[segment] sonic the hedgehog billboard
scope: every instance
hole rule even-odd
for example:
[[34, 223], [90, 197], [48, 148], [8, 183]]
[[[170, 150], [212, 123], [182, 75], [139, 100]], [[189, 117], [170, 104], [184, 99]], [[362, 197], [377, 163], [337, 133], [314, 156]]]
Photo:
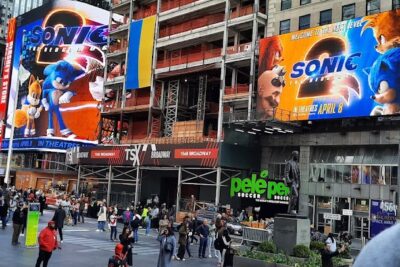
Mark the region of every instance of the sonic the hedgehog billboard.
[[260, 43], [260, 54], [258, 87], [257, 110], [263, 120], [272, 117], [282, 120], [311, 120], [389, 115], [400, 114], [400, 9], [305, 30], [262, 39]]
[[[23, 148], [54, 149], [65, 149], [76, 143], [91, 143], [97, 139], [97, 131], [100, 115], [100, 105], [103, 93], [103, 83], [105, 60], [103, 48], [107, 46], [107, 39], [109, 16], [108, 11], [86, 4], [75, 1], [66, 1], [62, 0], [51, 2], [22, 15], [17, 18], [13, 55], [11, 83], [8, 103], [6, 139], [10, 136], [12, 122], [15, 126], [14, 137], [15, 149], [21, 146], [23, 141]], [[15, 101], [18, 107], [14, 110]]]

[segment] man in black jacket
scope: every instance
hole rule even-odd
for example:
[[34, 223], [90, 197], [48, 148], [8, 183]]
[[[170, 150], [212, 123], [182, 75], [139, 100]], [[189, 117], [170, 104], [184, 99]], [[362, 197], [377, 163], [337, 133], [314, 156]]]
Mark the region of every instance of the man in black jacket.
[[20, 234], [22, 230], [25, 219], [25, 216], [23, 210], [22, 212], [23, 202], [19, 202], [17, 207], [15, 212], [14, 212], [12, 220], [13, 222], [13, 228], [12, 245], [16, 246], [17, 245], [19, 244], [18, 239]]
[[199, 234], [200, 238], [199, 254], [199, 258], [206, 258], [205, 255], [206, 250], [208, 242], [209, 231], [208, 222], [206, 218], [203, 222], [203, 224], [198, 227], [196, 231]]
[[63, 209], [61, 204], [60, 204], [54, 214], [52, 221], [54, 221], [55, 222], [56, 230], [57, 228], [60, 236], [60, 241], [62, 244], [63, 240], [63, 236], [62, 229], [64, 225], [64, 221], [66, 216], [66, 213], [64, 209]]

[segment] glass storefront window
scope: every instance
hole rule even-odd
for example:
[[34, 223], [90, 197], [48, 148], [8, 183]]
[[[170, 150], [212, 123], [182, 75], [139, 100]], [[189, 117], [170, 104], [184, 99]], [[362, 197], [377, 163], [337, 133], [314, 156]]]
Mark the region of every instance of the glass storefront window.
[[371, 184], [384, 184], [384, 179], [382, 182], [382, 176], [380, 174], [380, 167], [378, 166], [371, 166]]
[[352, 166], [351, 173], [351, 181], [353, 184], [357, 184], [360, 183], [360, 179], [361, 175], [360, 167], [358, 166]]
[[332, 203], [331, 197], [318, 197], [318, 208], [327, 209], [331, 209]]
[[390, 184], [393, 185], [397, 185], [398, 183], [397, 179], [398, 175], [398, 167], [391, 167], [391, 180]]
[[363, 166], [362, 167], [361, 184], [370, 184], [371, 182], [371, 166], [367, 166], [365, 165]]
[[367, 199], [356, 199], [355, 201], [355, 205], [354, 209], [355, 211], [364, 212], [369, 212], [369, 200]]
[[351, 167], [350, 165], [346, 165], [344, 166], [343, 167], [343, 182], [346, 183], [350, 183], [352, 182], [351, 175]]

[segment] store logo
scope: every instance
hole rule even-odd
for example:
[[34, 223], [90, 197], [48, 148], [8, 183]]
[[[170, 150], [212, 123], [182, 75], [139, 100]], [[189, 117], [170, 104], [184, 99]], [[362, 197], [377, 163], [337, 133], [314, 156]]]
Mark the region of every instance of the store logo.
[[290, 193], [289, 187], [285, 185], [284, 181], [271, 180], [267, 181], [268, 175], [268, 170], [263, 170], [260, 174], [260, 178], [258, 179], [256, 174], [252, 174], [251, 178], [243, 178], [245, 179], [237, 178], [231, 178], [230, 196], [233, 197], [235, 196], [247, 198], [262, 199], [275, 201], [287, 201]]

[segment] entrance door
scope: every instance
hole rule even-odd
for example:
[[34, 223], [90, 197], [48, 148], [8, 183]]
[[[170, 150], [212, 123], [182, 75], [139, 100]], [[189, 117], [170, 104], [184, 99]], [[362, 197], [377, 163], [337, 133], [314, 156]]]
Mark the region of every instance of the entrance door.
[[161, 179], [160, 198], [160, 203], [166, 203], [168, 207], [169, 207], [176, 204], [177, 186], [177, 178], [173, 177], [162, 177]]
[[361, 237], [369, 238], [370, 223], [368, 218], [366, 217], [354, 217], [354, 229], [353, 233], [355, 238], [361, 239]]

